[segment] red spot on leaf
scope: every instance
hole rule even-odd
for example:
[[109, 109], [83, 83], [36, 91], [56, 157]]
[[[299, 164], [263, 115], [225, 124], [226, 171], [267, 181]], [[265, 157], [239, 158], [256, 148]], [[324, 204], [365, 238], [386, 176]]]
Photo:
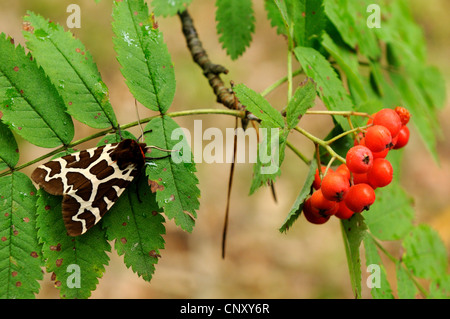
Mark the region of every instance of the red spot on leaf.
[[19, 70], [19, 67], [17, 66], [16, 66], [12, 69], [16, 72], [20, 71]]

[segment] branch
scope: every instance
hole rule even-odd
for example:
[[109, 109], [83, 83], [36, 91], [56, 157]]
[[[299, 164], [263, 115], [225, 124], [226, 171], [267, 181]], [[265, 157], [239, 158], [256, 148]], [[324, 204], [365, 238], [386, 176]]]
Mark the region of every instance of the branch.
[[187, 10], [178, 13], [182, 24], [182, 31], [186, 39], [187, 45], [195, 63], [199, 65], [203, 71], [204, 76], [208, 79], [209, 83], [217, 97], [217, 102], [222, 104], [229, 109], [245, 110], [245, 107], [238, 100], [237, 102], [232, 90], [226, 87], [220, 76], [221, 73], [227, 74], [228, 70], [224, 67], [220, 65], [212, 63], [203, 47], [196, 30], [192, 19]]

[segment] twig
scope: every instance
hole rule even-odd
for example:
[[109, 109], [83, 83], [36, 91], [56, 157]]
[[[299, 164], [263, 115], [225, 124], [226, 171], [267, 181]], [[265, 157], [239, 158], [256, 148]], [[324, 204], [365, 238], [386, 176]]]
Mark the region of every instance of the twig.
[[[203, 47], [196, 30], [192, 19], [187, 10], [183, 10], [185, 11], [178, 13], [182, 24], [182, 31], [186, 39], [187, 45], [195, 63], [199, 65], [203, 71], [204, 76], [208, 79], [209, 83], [217, 97], [217, 102], [222, 104], [229, 109], [236, 109], [235, 104], [236, 104], [234, 95], [230, 89], [226, 87], [220, 76], [221, 73], [227, 74], [228, 70], [224, 67], [220, 65], [212, 63]], [[237, 110], [245, 110], [245, 107], [238, 100], [237, 105]]]

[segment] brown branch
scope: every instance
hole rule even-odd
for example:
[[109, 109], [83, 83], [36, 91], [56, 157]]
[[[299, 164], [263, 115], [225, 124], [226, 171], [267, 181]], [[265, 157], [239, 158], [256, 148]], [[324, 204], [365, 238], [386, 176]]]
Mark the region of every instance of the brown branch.
[[[211, 62], [199, 38], [192, 19], [187, 10], [178, 13], [182, 24], [182, 31], [186, 39], [187, 45], [195, 63], [199, 65], [203, 71], [204, 76], [208, 79], [209, 83], [217, 97], [217, 102], [222, 104], [229, 109], [236, 109], [236, 104], [235, 97], [231, 89], [226, 87], [220, 76], [221, 73], [227, 74], [228, 70], [222, 66]], [[241, 110], [245, 110], [245, 107], [238, 100], [237, 105], [237, 109]]]

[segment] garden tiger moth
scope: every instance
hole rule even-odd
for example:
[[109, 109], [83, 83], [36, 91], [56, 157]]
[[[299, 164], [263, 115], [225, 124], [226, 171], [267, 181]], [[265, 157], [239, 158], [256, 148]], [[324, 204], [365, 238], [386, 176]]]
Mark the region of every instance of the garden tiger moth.
[[51, 195], [63, 195], [62, 212], [64, 222], [68, 235], [73, 236], [82, 235], [93, 226], [99, 222], [106, 212], [110, 209], [133, 179], [138, 175], [145, 164], [145, 159], [154, 159], [145, 157], [148, 148], [158, 148], [153, 146], [148, 147], [145, 143], [139, 143], [132, 139], [124, 139], [120, 143], [108, 144], [98, 147], [85, 150], [55, 159], [36, 168], [31, 176], [33, 181]]

